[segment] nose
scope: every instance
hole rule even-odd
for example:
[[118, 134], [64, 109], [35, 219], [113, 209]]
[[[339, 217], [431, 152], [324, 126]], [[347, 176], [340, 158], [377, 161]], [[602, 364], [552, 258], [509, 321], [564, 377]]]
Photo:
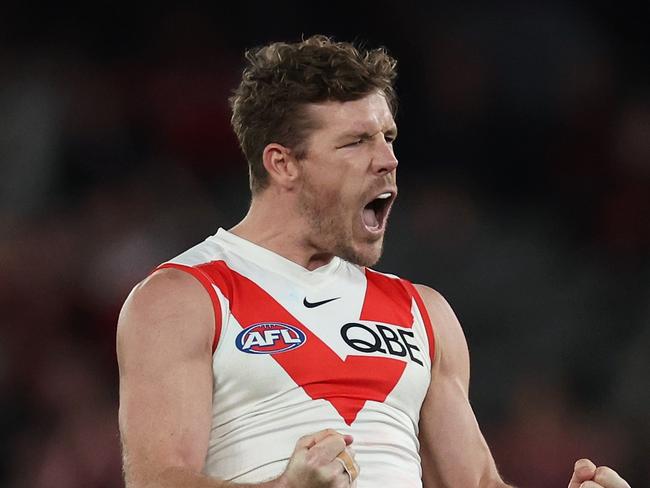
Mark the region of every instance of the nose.
[[393, 172], [398, 167], [398, 161], [394, 153], [392, 144], [383, 139], [378, 141], [372, 164], [374, 172], [381, 175]]

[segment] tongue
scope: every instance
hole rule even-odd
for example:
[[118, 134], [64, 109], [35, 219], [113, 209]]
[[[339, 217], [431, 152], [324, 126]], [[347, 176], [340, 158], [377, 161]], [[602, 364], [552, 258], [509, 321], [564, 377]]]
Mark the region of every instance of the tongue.
[[363, 214], [363, 221], [366, 226], [370, 228], [378, 228], [379, 224], [376, 214], [374, 210], [366, 207], [363, 211], [362, 216]]

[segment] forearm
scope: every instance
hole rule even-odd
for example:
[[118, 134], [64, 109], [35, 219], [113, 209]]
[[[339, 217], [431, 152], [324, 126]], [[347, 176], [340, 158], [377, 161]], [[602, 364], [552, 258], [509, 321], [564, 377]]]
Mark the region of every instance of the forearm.
[[[514, 486], [506, 483], [499, 479], [500, 480], [491, 480], [486, 482], [482, 480], [477, 488], [518, 488]], [[423, 484], [423, 488], [438, 488], [442, 485], [436, 484], [432, 485], [425, 482]]]
[[264, 482], [251, 484], [249, 483], [241, 484], [206, 476], [186, 468], [178, 467], [173, 467], [165, 470], [153, 478], [146, 479], [134, 479], [127, 476], [126, 488], [284, 488], [281, 478]]

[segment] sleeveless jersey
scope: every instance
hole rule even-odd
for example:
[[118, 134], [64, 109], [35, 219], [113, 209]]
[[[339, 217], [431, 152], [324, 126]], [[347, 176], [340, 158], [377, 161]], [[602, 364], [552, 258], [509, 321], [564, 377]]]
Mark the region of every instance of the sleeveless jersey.
[[283, 257], [220, 228], [217, 233], [158, 268], [176, 268], [190, 273], [201, 282], [211, 297], [215, 316], [215, 337], [213, 345], [213, 416], [204, 474], [239, 483], [268, 481], [282, 473], [299, 437], [327, 428], [354, 436], [353, 448], [361, 470], [357, 483], [357, 488], [396, 487], [421, 487], [418, 427], [420, 409], [429, 385], [434, 343], [430, 321], [419, 294], [410, 282], [335, 258], [326, 265], [311, 271]]

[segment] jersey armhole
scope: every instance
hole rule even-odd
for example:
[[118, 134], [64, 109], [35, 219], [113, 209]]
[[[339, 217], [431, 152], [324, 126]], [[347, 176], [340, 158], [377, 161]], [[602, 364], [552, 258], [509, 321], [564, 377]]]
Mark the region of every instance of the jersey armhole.
[[435, 354], [435, 339], [432, 324], [428, 312], [420, 294], [414, 285], [410, 282], [403, 279], [402, 281], [405, 285], [414, 299], [421, 316], [423, 320], [425, 329], [427, 336], [429, 348], [429, 353], [432, 366], [433, 365]]
[[214, 337], [212, 345], [212, 353], [214, 353], [217, 347], [221, 332], [222, 313], [220, 301], [214, 288], [215, 286], [210, 277], [199, 269], [191, 266], [174, 263], [165, 263], [155, 268], [154, 271], [170, 268], [179, 270], [188, 273], [197, 279], [208, 293], [213, 306], [214, 318]]

